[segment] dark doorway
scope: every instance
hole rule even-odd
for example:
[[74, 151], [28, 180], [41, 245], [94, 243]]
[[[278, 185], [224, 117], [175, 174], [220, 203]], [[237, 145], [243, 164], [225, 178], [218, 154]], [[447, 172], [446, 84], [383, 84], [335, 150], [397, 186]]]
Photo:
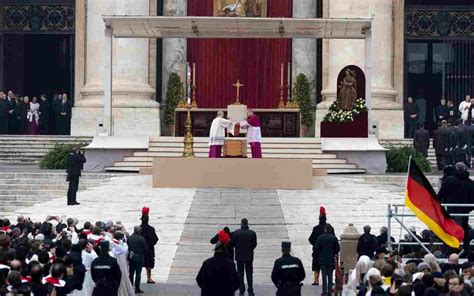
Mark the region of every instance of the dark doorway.
[[73, 35], [69, 34], [4, 34], [4, 87], [13, 91], [21, 95], [38, 96], [43, 93], [52, 98], [54, 94], [66, 92], [72, 99], [74, 78], [73, 76], [74, 54]]

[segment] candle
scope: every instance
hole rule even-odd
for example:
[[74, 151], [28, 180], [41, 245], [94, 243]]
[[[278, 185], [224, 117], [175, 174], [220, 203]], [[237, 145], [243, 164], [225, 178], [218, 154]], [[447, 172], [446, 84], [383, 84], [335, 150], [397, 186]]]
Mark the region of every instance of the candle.
[[190, 68], [189, 63], [187, 63], [187, 74], [186, 72], [187, 78], [187, 92], [186, 90], [187, 103], [190, 104], [191, 96], [191, 66]]
[[281, 81], [280, 85], [283, 86], [283, 81], [284, 77], [283, 79], [284, 75], [284, 65], [285, 64], [281, 63]]
[[297, 64], [295, 61], [294, 66], [294, 83], [296, 83], [297, 79], [297, 74], [298, 76], [297, 71]]
[[196, 65], [197, 64], [193, 63], [193, 80], [192, 78], [193, 82], [193, 86], [197, 85], [196, 84]]
[[288, 66], [288, 80], [287, 82], [289, 86], [291, 83], [291, 64], [289, 61]]

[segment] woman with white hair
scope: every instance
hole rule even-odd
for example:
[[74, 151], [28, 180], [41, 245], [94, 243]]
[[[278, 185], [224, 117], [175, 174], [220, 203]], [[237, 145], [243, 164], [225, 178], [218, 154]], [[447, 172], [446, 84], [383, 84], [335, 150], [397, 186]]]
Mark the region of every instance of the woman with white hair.
[[345, 289], [347, 291], [343, 291], [344, 296], [345, 295], [356, 295], [358, 287], [362, 284], [362, 281], [365, 276], [365, 275], [371, 267], [373, 263], [370, 259], [369, 257], [364, 255], [360, 257], [355, 267], [350, 273], [347, 285], [346, 284]]
[[434, 273], [436, 272], [441, 273], [441, 269], [434, 255], [432, 254], [426, 254], [424, 257], [424, 262], [428, 264], [429, 264], [431, 272]]

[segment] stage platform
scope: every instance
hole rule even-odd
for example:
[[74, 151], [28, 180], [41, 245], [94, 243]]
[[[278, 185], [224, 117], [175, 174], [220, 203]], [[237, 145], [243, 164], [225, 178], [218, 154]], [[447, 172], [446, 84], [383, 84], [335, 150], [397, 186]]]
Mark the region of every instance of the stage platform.
[[201, 158], [155, 158], [153, 161], [153, 187], [158, 188], [235, 188], [260, 189], [313, 189], [313, 171], [311, 159], [274, 159], [270, 158], [262, 159], [234, 158], [221, 158], [217, 159]]

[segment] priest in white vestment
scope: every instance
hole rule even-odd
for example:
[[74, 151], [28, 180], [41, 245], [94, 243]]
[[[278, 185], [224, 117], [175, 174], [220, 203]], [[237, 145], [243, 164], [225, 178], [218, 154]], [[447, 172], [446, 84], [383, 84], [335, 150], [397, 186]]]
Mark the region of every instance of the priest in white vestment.
[[235, 123], [230, 120], [224, 118], [224, 111], [217, 111], [217, 117], [213, 121], [211, 125], [209, 140], [209, 148], [210, 146], [209, 154], [209, 158], [220, 158], [222, 155], [222, 148], [224, 144], [225, 138], [225, 130], [227, 129], [232, 131], [233, 126], [234, 127]]

